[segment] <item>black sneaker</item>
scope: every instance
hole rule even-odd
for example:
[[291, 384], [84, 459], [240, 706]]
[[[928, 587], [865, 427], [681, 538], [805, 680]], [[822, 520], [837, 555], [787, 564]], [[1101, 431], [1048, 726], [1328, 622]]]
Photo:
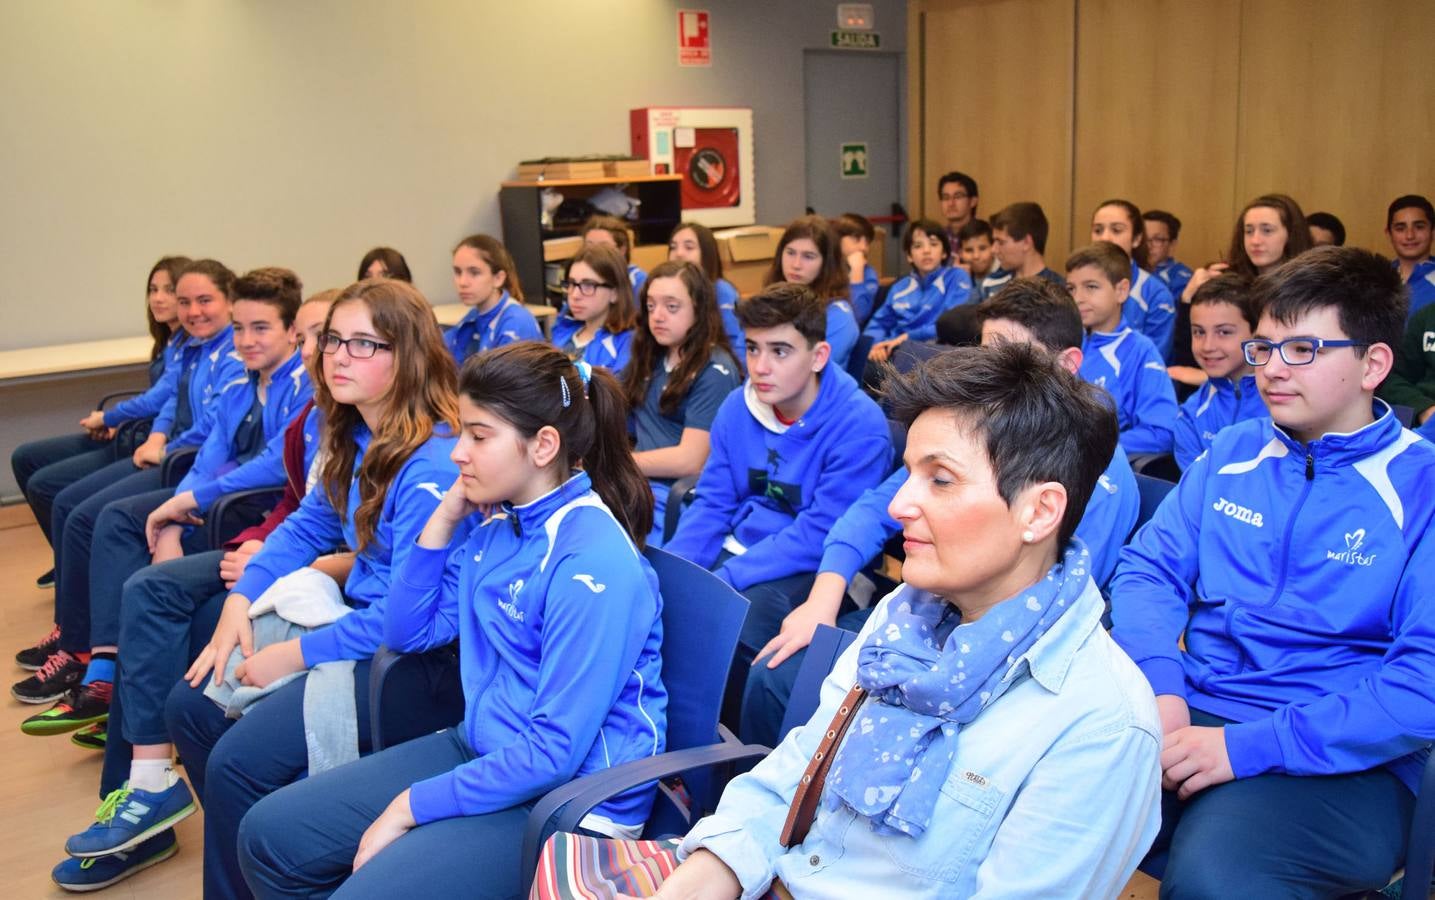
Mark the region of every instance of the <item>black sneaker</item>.
[[29, 735], [44, 736], [66, 733], [93, 724], [107, 722], [112, 694], [112, 685], [109, 681], [96, 680], [76, 688], [65, 698], [55, 703], [50, 709], [26, 719], [21, 726], [22, 732]]
[[57, 650], [60, 637], [60, 630], [58, 626], [54, 626], [49, 634], [36, 646], [24, 649], [18, 652], [15, 657], [16, 664], [23, 669], [35, 671], [41, 668], [53, 653]]
[[104, 751], [107, 740], [107, 722], [98, 722], [86, 726], [71, 734], [70, 740], [72, 744], [86, 749]]
[[53, 588], [55, 584], [55, 572], [53, 568], [40, 576], [36, 580], [36, 586], [39, 588]]
[[12, 696], [21, 702], [33, 704], [51, 703], [62, 698], [81, 683], [86, 671], [87, 665], [66, 651], [57, 650], [34, 675], [12, 686]]

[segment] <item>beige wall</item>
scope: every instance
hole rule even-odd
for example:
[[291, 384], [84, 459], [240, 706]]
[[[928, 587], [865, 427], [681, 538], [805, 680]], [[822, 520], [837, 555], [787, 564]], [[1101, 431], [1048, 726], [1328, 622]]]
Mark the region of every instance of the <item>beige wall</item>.
[[[934, 180], [950, 167], [967, 171], [980, 181], [984, 215], [1015, 199], [1037, 199], [1054, 222], [1047, 260], [1057, 266], [1070, 245], [1084, 243], [1094, 205], [1109, 196], [1127, 198], [1144, 208], [1168, 208], [1185, 223], [1178, 255], [1195, 266], [1211, 260], [1227, 248], [1236, 214], [1248, 199], [1272, 191], [1291, 193], [1308, 213], [1323, 208], [1346, 222], [1350, 242], [1389, 252], [1383, 232], [1385, 206], [1399, 193], [1435, 193], [1435, 79], [1429, 76], [1429, 47], [1435, 44], [1435, 17], [1425, 0], [911, 0], [912, 85], [928, 99], [911, 118], [912, 204], [936, 212]], [[918, 43], [921, 20], [927, 21], [924, 43]], [[986, 109], [974, 118], [962, 107]]]
[[[671, 0], [534, 0], [524, 3], [464, 0], [43, 0], [0, 3], [0, 173], [0, 242], [7, 270], [0, 292], [0, 350], [141, 333], [144, 274], [156, 257], [175, 252], [218, 257], [237, 271], [268, 263], [292, 266], [311, 290], [349, 282], [365, 249], [387, 243], [405, 251], [420, 287], [435, 300], [450, 299], [448, 248], [473, 230], [499, 233], [497, 188], [521, 158], [561, 153], [626, 152], [629, 108], [650, 105], [741, 105], [755, 109], [758, 220], [782, 223], [804, 208], [802, 49], [827, 46], [836, 18], [834, 4], [729, 0], [696, 4]], [[711, 11], [713, 67], [683, 70], [676, 65], [676, 8], [702, 7]], [[875, 0], [882, 50], [904, 50], [905, 0]]]

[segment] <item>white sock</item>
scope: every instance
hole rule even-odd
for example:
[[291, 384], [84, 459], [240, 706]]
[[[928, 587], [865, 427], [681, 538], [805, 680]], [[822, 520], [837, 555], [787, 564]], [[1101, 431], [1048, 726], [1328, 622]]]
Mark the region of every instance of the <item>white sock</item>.
[[128, 784], [131, 788], [151, 792], [160, 792], [174, 784], [177, 777], [174, 772], [170, 758], [160, 759], [132, 759]]

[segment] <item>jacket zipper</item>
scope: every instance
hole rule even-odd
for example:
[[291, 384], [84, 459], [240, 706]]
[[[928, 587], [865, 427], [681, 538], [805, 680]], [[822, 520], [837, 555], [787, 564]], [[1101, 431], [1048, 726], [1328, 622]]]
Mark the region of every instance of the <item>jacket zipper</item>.
[[[1273, 607], [1283, 593], [1288, 571], [1291, 542], [1296, 521], [1313, 486], [1315, 471], [1313, 454], [1307, 449], [1304, 474], [1305, 482], [1296, 503], [1290, 512], [1279, 553], [1281, 561], [1275, 587], [1264, 608]], [[1234, 611], [1227, 623], [1227, 634], [1237, 646], [1241, 646], [1241, 673], [1246, 671], [1252, 666], [1252, 660], [1240, 642], [1236, 640], [1231, 624], [1234, 617]]]

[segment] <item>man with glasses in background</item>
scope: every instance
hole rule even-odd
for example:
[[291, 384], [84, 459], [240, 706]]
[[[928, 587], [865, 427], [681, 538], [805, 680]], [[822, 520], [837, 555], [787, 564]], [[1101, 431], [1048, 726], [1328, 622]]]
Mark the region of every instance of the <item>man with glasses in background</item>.
[[960, 252], [960, 241], [957, 235], [965, 225], [976, 218], [979, 199], [978, 185], [973, 177], [958, 171], [951, 171], [940, 177], [937, 187], [938, 196], [945, 221], [951, 264], [956, 266]]
[[1360, 249], [1325, 247], [1311, 251], [1256, 282], [1254, 298], [1263, 312], [1254, 335], [1241, 346], [1272, 416], [1240, 422], [1222, 430], [1124, 552], [1111, 586], [1115, 640], [1142, 668], [1157, 695], [1163, 727], [1163, 826], [1154, 848], [1167, 854], [1162, 896], [1337, 896], [1379, 889], [1403, 863], [1415, 793], [1435, 727], [1435, 605], [1429, 602], [1435, 575], [1435, 492], [1429, 488], [1435, 447], [1404, 428], [1374, 391], [1390, 371], [1408, 303], [1399, 276], [1384, 258]]

